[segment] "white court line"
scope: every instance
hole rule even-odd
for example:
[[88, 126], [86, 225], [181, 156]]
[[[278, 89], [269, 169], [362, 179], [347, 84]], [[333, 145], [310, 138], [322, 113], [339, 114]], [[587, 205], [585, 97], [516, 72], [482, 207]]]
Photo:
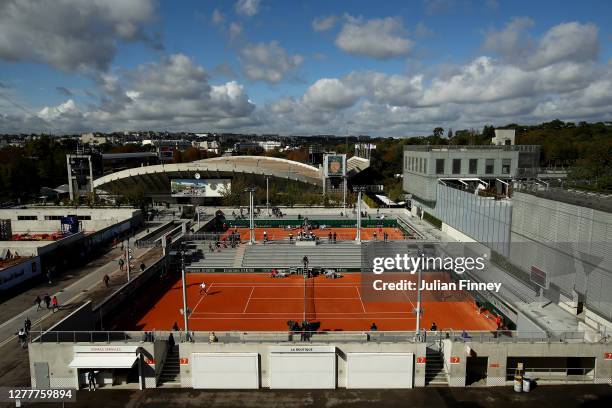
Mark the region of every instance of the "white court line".
[[298, 300], [307, 299], [328, 300], [353, 300], [360, 299], [357, 297], [335, 298], [322, 297], [317, 297], [269, 297], [253, 298], [250, 299], [254, 300]]
[[366, 314], [367, 313], [362, 299], [360, 293], [359, 288], [356, 286], [354, 286], [356, 290], [360, 301], [363, 309], [364, 314]]
[[243, 314], [245, 314], [251, 299], [251, 297], [254, 291], [255, 287], [253, 286], [248, 299], [244, 309], [243, 312]]
[[[304, 313], [301, 309], [299, 312], [243, 312], [245, 313], [237, 312], [201, 312], [195, 313], [201, 315], [239, 315], [243, 314], [250, 315], [248, 314], [259, 315], [278, 315], [283, 316], [287, 314], [300, 313]], [[316, 315], [349, 315], [347, 314], [363, 315], [363, 312], [317, 312]], [[378, 312], [366, 312], [365, 314], [371, 315], [372, 314], [398, 314], [402, 315], [407, 313], [403, 311], [380, 311]]]
[[[208, 296], [206, 293], [205, 295], [201, 296], [203, 295], [200, 296], [200, 300], [197, 302], [194, 308], [191, 313], [192, 314], [194, 314], [201, 301], [206, 297]], [[212, 282], [207, 291], [208, 293], [208, 290], [212, 289], [214, 282]]]
[[[217, 287], [250, 287], [254, 286], [259, 287], [282, 288], [292, 287], [296, 287], [298, 288], [303, 287], [303, 284], [272, 284], [253, 282], [248, 283], [217, 283]], [[338, 284], [334, 284], [316, 283], [317, 287], [336, 288], [341, 288], [352, 287], [357, 286], [354, 284], [344, 284], [340, 285]]]
[[[218, 317], [196, 318], [191, 318], [197, 320], [277, 320], [281, 318], [289, 318], [297, 316], [295, 315], [300, 315], [304, 312], [299, 312], [281, 317]], [[416, 320], [416, 318], [379, 317], [375, 317], [367, 316], [379, 320]], [[340, 317], [332, 318], [330, 317], [325, 320], [363, 320], [365, 317]], [[319, 313], [316, 314], [319, 315]]]

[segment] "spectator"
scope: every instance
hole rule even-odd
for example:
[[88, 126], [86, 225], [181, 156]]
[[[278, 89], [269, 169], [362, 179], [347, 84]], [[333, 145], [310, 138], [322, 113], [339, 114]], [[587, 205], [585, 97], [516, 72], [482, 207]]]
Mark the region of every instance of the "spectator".
[[333, 234], [333, 243], [335, 244], [337, 240], [337, 234], [335, 231]]
[[377, 326], [374, 322], [371, 324], [370, 331], [377, 331]]
[[26, 332], [22, 327], [17, 334], [19, 341], [20, 344], [22, 348], [26, 348], [27, 346], [27, 334]]
[[54, 314], [57, 308], [58, 312], [59, 310], [59, 305], [58, 300], [56, 296], [53, 296], [51, 303], [52, 303], [52, 310]]
[[42, 307], [41, 306], [42, 300], [40, 296], [41, 295], [37, 295], [34, 302], [37, 306], [37, 310], [35, 311], [39, 311]]
[[331, 243], [333, 238], [332, 232], [330, 231], [328, 235], [328, 243]]
[[93, 388], [94, 392], [96, 389], [95, 374], [93, 370], [91, 370], [87, 372], [88, 387], [88, 391], [91, 391]]
[[468, 333], [464, 330], [462, 330], [461, 337], [461, 339], [465, 341], [469, 339], [470, 337]]
[[214, 332], [211, 332], [209, 336], [209, 343], [214, 343], [218, 341], [218, 339]]
[[430, 328], [430, 331], [437, 331], [437, 326], [435, 322], [432, 322], [432, 324]]
[[172, 329], [174, 331], [178, 331], [179, 329], [178, 323], [175, 321], [173, 326]]
[[169, 334], [167, 345], [168, 343], [168, 349], [169, 351], [173, 350], [175, 345], [175, 341], [174, 337], [172, 333]]

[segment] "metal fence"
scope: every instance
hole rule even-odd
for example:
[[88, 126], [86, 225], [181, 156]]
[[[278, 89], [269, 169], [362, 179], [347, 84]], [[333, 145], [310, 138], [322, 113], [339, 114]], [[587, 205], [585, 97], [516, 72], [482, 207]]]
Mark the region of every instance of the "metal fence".
[[[114, 343], [151, 342], [155, 340], [165, 340], [172, 334], [176, 342], [194, 342], [203, 343], [212, 341], [222, 343], [268, 343], [301, 342], [326, 343], [357, 342], [402, 343], [427, 343], [448, 339], [455, 341], [488, 343], [492, 342], [503, 343], [501, 342], [556, 343], [563, 342], [586, 343], [585, 332], [559, 332], [547, 334], [540, 332], [494, 331], [468, 331], [458, 332], [450, 330], [434, 331], [360, 331], [278, 331], [274, 332], [252, 331], [224, 331], [220, 332], [198, 331], [153, 331], [58, 331], [30, 332], [30, 342]], [[600, 342], [612, 343], [610, 336], [602, 336]]]
[[[595, 371], [594, 367], [586, 368], [571, 368], [567, 367], [547, 368], [536, 368], [526, 367], [521, 372], [523, 377], [540, 382], [561, 382], [565, 383], [578, 382], [593, 382], [595, 378]], [[517, 368], [508, 368], [506, 371], [506, 381], [512, 381], [517, 373]]]

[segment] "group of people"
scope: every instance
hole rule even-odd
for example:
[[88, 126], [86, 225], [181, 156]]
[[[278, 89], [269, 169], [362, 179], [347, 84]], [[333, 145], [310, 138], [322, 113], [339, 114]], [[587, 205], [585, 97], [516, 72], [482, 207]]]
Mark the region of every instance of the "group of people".
[[58, 300], [56, 296], [50, 297], [49, 294], [45, 294], [42, 299], [39, 294], [36, 297], [34, 301], [34, 302], [37, 306], [37, 311], [43, 309], [42, 305], [43, 301], [47, 309], [52, 309], [53, 314], [54, 312], [59, 310], [59, 304]]
[[331, 230], [328, 234], [328, 243], [333, 243], [335, 244], [337, 240], [337, 233], [335, 232], [332, 233]]
[[[385, 231], [383, 231], [383, 240], [384, 242], [388, 242], [389, 238], [389, 234]], [[378, 240], [378, 236], [376, 231], [374, 231], [373, 234], [373, 238], [376, 242]]]

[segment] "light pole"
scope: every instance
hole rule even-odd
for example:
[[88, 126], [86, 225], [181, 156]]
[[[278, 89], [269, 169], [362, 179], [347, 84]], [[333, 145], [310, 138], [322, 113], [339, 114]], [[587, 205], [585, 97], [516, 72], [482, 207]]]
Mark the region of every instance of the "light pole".
[[361, 218], [361, 203], [362, 193], [367, 190], [367, 187], [363, 186], [357, 186], [353, 189], [358, 193], [357, 202], [357, 228], [356, 241], [361, 244], [361, 230], [362, 228], [361, 223], [362, 225]]
[[255, 190], [255, 187], [249, 187], [244, 190], [244, 191], [249, 193], [249, 234], [250, 232], [249, 239], [249, 243], [250, 245], [254, 243], [255, 242], [254, 229], [254, 196], [253, 194]]
[[[421, 288], [422, 272], [422, 268], [418, 266], [417, 273], [417, 294], [416, 317], [416, 334], [418, 335], [420, 334], [421, 324]], [[421, 257], [421, 252], [419, 249], [418, 253], [418, 257]]]
[[130, 265], [131, 257], [131, 251], [129, 247], [129, 236], [126, 241], [125, 255], [126, 263], [127, 277], [127, 281], [130, 282], [130, 275], [131, 269]]
[[267, 213], [268, 217], [270, 215], [269, 196], [269, 176], [266, 176], [266, 203]]
[[184, 254], [184, 249], [183, 242], [181, 242], [181, 251], [180, 249], [181, 257], [181, 269], [182, 287], [183, 309], [184, 325], [185, 329], [185, 333], [188, 333], [188, 315], [189, 313], [187, 305], [186, 279], [185, 265]]

